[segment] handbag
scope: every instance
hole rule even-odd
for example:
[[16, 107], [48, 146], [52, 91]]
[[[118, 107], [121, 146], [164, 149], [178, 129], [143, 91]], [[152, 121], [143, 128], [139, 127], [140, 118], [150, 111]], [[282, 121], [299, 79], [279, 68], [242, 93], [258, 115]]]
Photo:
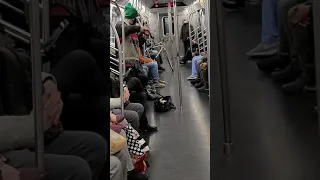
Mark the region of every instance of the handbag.
[[127, 143], [125, 138], [119, 134], [115, 132], [111, 129], [110, 130], [110, 154], [114, 154], [122, 150], [126, 145], [126, 143]]
[[128, 123], [124, 129], [126, 134], [128, 145], [128, 150], [130, 154], [132, 161], [136, 170], [144, 174], [147, 168], [145, 161], [147, 157], [147, 152], [149, 151], [149, 147], [146, 142], [133, 127], [129, 124]]
[[159, 96], [154, 102], [155, 111], [158, 112], [167, 112], [171, 110], [176, 109], [176, 108], [172, 102], [171, 100], [171, 96], [163, 96], [158, 93], [157, 93]]

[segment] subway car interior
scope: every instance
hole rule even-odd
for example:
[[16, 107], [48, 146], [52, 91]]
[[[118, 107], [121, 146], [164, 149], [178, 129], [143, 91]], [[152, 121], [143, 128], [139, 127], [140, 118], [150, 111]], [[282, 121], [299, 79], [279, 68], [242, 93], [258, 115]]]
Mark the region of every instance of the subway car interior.
[[0, 180], [100, 180], [104, 179], [117, 180], [232, 180], [236, 179], [289, 180], [319, 179], [320, 146], [319, 137], [319, 104], [320, 98], [317, 94], [320, 88], [320, 56], [320, 37], [316, 32], [320, 31], [319, 11], [320, 2], [303, 0], [0, 0]]

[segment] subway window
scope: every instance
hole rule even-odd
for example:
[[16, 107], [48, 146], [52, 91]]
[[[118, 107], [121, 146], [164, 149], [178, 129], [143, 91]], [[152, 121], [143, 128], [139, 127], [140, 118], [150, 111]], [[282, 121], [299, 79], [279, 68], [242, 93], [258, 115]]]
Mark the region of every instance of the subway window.
[[[169, 24], [168, 17], [163, 17], [162, 20], [163, 34], [165, 36], [169, 36]], [[173, 35], [175, 34], [174, 29], [174, 18], [172, 18], [172, 31]]]

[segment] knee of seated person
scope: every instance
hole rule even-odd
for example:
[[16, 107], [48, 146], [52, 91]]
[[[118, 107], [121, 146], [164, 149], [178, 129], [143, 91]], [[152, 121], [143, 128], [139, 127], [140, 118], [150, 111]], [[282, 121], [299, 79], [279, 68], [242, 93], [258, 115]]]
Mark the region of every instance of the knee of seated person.
[[135, 103], [135, 106], [136, 104], [138, 114], [142, 114], [144, 111], [144, 106], [143, 105], [139, 103]]
[[[64, 178], [62, 179], [69, 179], [86, 180], [91, 179], [92, 173], [92, 172], [88, 163], [83, 159], [79, 157], [75, 156], [65, 156], [62, 163], [61, 161], [58, 166], [59, 167], [54, 167], [53, 171], [56, 171], [56, 174], [60, 174], [57, 176], [62, 177]], [[51, 177], [50, 173], [48, 173], [48, 178], [51, 179], [50, 177]]]
[[79, 136], [83, 139], [84, 145], [88, 152], [90, 152], [89, 158], [99, 164], [104, 164], [106, 160], [108, 150], [106, 140], [100, 135], [94, 132], [80, 132], [82, 133], [77, 136]]
[[122, 168], [123, 168], [121, 163], [119, 159], [118, 158], [114, 156], [110, 156], [110, 179], [113, 180], [114, 175], [122, 172]]

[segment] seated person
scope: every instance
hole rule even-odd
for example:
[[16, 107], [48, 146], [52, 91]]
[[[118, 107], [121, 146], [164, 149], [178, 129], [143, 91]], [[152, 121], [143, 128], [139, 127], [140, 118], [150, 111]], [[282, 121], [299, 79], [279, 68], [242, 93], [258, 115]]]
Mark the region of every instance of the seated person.
[[[164, 71], [165, 69], [160, 65], [163, 63], [162, 60], [160, 53], [158, 56], [158, 51], [153, 49], [152, 50], [150, 49], [147, 53], [147, 54], [151, 59], [156, 60], [156, 61], [158, 65], [158, 70], [160, 71]], [[147, 48], [151, 46], [151, 44], [146, 42], [147, 37], [148, 39], [148, 35], [151, 36], [151, 34], [149, 33], [141, 33], [143, 34], [139, 34], [139, 46], [142, 51], [143, 52], [145, 52], [144, 48], [144, 44], [146, 45], [146, 49]], [[143, 56], [147, 56], [144, 53], [143, 54]]]
[[[280, 30], [279, 52], [277, 57], [264, 60], [257, 61], [258, 68], [268, 73], [271, 73], [271, 77], [277, 81], [285, 82], [282, 88], [286, 92], [292, 93], [297, 92], [302, 92], [305, 86], [313, 86], [315, 83], [314, 56], [313, 35], [312, 15], [311, 6], [309, 3], [303, 3], [299, 5], [296, 1], [293, 0], [289, 1], [279, 1], [278, 6], [282, 9], [278, 11], [279, 19], [284, 20], [279, 24]], [[277, 71], [276, 69], [281, 69]]]
[[[45, 137], [44, 166], [48, 179], [57, 180], [77, 180], [81, 179], [85, 180], [89, 179], [96, 180], [98, 179], [105, 165], [108, 151], [106, 141], [99, 135], [93, 132], [71, 131], [65, 131], [61, 128], [59, 120], [63, 104], [57, 87], [55, 78], [48, 74], [43, 73], [42, 79], [44, 84], [43, 105], [43, 119]], [[31, 111], [30, 115], [14, 116], [16, 115], [1, 116], [0, 121], [1, 126], [0, 127], [1, 136], [0, 143], [0, 154], [6, 159], [5, 163], [15, 168], [28, 167], [34, 167], [34, 153], [35, 144], [34, 121], [33, 114]], [[57, 130], [54, 136], [47, 136], [53, 133], [53, 129]]]
[[[198, 61], [197, 67], [197, 78], [198, 79], [192, 80], [196, 82], [194, 82], [195, 87], [200, 91], [203, 91], [208, 89], [209, 88], [208, 81], [208, 63], [207, 58], [203, 58], [202, 60]], [[190, 82], [192, 83], [192, 81]]]
[[[158, 64], [151, 59], [144, 57], [139, 47], [138, 42], [138, 38], [137, 33], [145, 32], [146, 31], [151, 31], [148, 29], [150, 28], [137, 26], [134, 21], [138, 14], [136, 10], [132, 7], [131, 3], [127, 3], [125, 7], [125, 34], [126, 38], [124, 40], [120, 40], [125, 44], [126, 56], [126, 60], [131, 58], [137, 60], [139, 60], [144, 66], [148, 67], [149, 71], [149, 77], [153, 80], [154, 86], [160, 88], [165, 87], [165, 82], [159, 79], [158, 66]], [[122, 23], [120, 22], [116, 24], [116, 29], [120, 37], [122, 36]], [[146, 63], [143, 62], [146, 60]]]
[[262, 3], [262, 25], [261, 40], [260, 44], [255, 47], [248, 52], [247, 56], [251, 57], [262, 56], [271, 56], [277, 53], [277, 40], [278, 36], [277, 19], [277, 5], [278, 1], [276, 0], [263, 0]]
[[186, 79], [191, 80], [195, 80], [197, 77], [197, 62], [205, 57], [207, 54], [206, 52], [201, 52], [199, 56], [195, 56], [195, 54], [193, 54], [194, 56], [192, 60], [192, 71], [191, 76], [190, 76]]
[[200, 77], [202, 85], [202, 86], [197, 89], [200, 91], [205, 91], [209, 90], [208, 77], [208, 62], [206, 61], [202, 63], [201, 62], [200, 69], [201, 67], [200, 73]]
[[193, 53], [196, 53], [198, 48], [199, 48], [199, 47], [195, 40], [192, 40], [192, 51], [191, 53], [191, 48], [189, 48], [186, 52], [184, 57], [180, 60], [180, 64], [186, 64], [187, 61], [192, 59], [193, 57]]
[[[116, 162], [120, 160], [120, 164], [117, 163], [114, 163], [114, 167], [118, 164], [118, 167], [120, 165], [120, 169], [119, 167], [117, 168], [122, 170], [122, 173], [121, 171], [116, 174], [117, 173], [113, 173], [113, 167], [111, 167], [112, 159], [110, 159], [110, 179], [115, 178], [113, 179], [117, 180], [117, 178], [122, 177], [119, 179], [138, 180], [147, 180], [148, 178], [148, 176], [144, 174], [142, 174], [134, 169], [134, 167], [128, 148], [127, 144], [121, 151], [113, 155], [117, 158], [115, 159], [114, 157], [114, 162]], [[114, 114], [110, 113], [110, 123], [113, 122], [117, 122], [116, 116]], [[125, 134], [124, 130], [120, 130], [122, 131], [118, 132], [120, 135], [126, 138], [126, 132]]]
[[[145, 109], [143, 105], [139, 103], [130, 103], [129, 99], [130, 97], [130, 93], [127, 87], [124, 87], [124, 111], [124, 115], [126, 119], [135, 129], [141, 131], [139, 132], [143, 132], [145, 131], [149, 132], [158, 131], [157, 127], [153, 127], [149, 125], [148, 121], [145, 115]], [[120, 98], [116, 98], [112, 94], [112, 98], [110, 98], [110, 108], [114, 114], [120, 114], [121, 112], [120, 107], [121, 109], [121, 100]]]

